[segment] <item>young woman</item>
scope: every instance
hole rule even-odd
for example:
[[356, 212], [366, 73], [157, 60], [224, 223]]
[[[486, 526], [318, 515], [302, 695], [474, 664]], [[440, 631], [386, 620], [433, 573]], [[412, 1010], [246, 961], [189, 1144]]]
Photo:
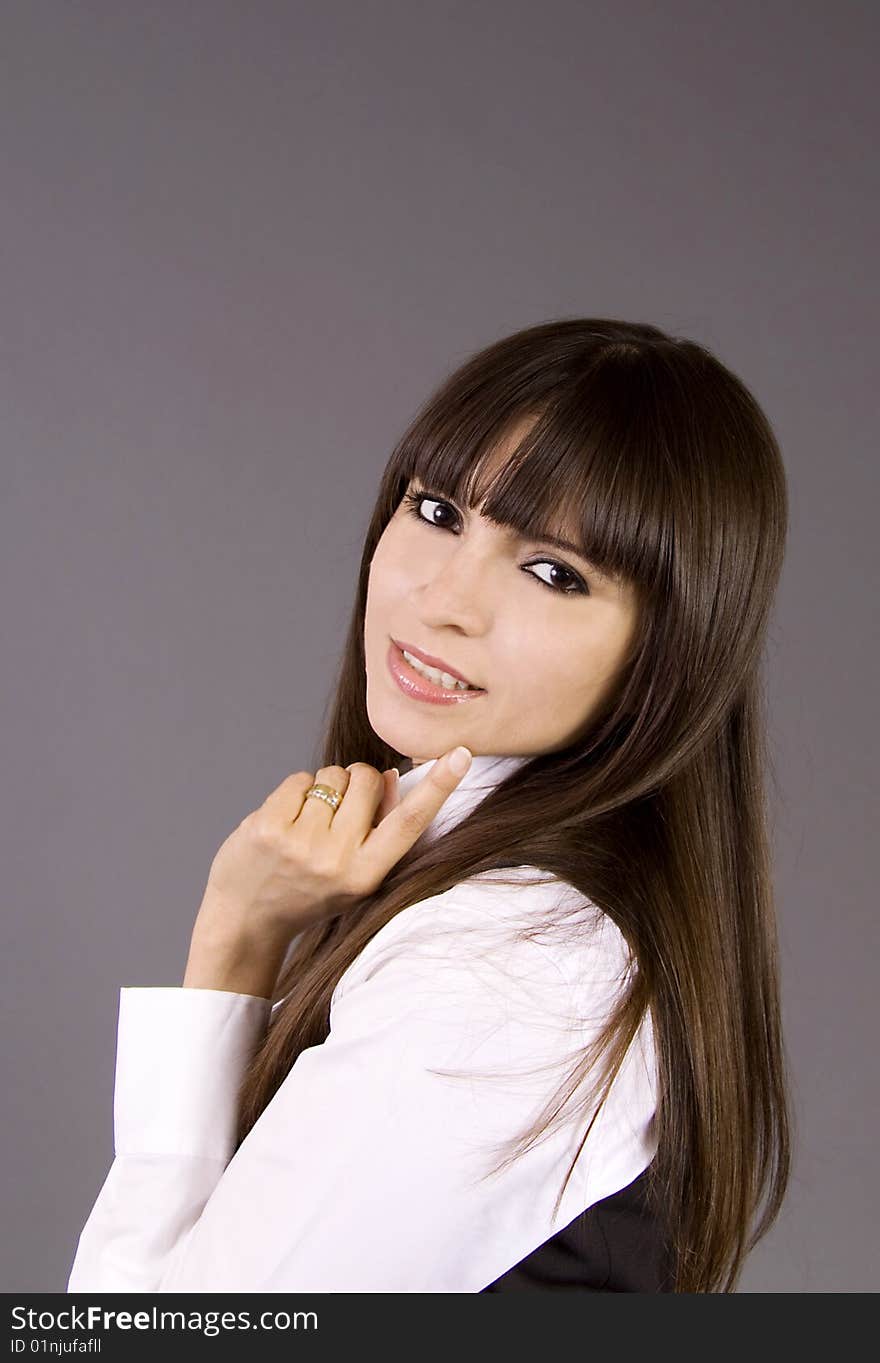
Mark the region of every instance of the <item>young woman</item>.
[[[68, 1291], [494, 1291], [531, 1289], [732, 1292], [748, 1251], [778, 1216], [790, 1170], [790, 1130], [766, 809], [762, 649], [785, 546], [787, 499], [782, 459], [769, 423], [745, 385], [703, 347], [640, 323], [568, 318], [517, 332], [469, 359], [424, 406], [388, 461], [367, 533], [351, 624], [318, 769], [292, 774], [225, 841], [212, 865], [182, 986], [121, 989], [115, 1097], [115, 1159], [79, 1240]], [[474, 756], [464, 775], [452, 760], [461, 745]]]

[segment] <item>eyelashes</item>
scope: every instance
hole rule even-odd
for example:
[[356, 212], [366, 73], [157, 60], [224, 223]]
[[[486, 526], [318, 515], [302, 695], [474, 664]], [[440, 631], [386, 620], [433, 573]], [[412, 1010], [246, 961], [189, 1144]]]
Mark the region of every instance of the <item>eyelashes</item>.
[[[571, 585], [561, 586], [548, 582], [532, 573], [527, 574], [546, 589], [558, 595], [589, 595], [588, 589], [579, 575], [565, 565], [554, 560], [546, 558], [541, 558], [523, 566], [529, 568], [545, 564], [567, 575], [571, 581]], [[442, 531], [450, 529], [449, 525], [442, 525], [421, 515], [421, 504], [425, 501], [430, 501], [453, 510], [457, 522], [458, 517], [450, 503], [427, 490], [410, 490], [405, 493], [402, 500], [406, 507], [407, 514], [414, 516], [420, 523], [430, 528]]]

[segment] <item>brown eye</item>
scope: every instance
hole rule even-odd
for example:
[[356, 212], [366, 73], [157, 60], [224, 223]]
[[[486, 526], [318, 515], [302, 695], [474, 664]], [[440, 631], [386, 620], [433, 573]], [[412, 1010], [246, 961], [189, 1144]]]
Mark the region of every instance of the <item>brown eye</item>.
[[[417, 491], [411, 491], [406, 493], [403, 499], [407, 506], [408, 511], [419, 520], [436, 528], [443, 529], [452, 528], [447, 524], [438, 521], [432, 517], [422, 515], [421, 508], [422, 504], [426, 502], [435, 507], [444, 508], [448, 511], [452, 510], [448, 503], [425, 492]], [[455, 515], [453, 511], [453, 524], [455, 519]]]
[[524, 566], [528, 568], [543, 566], [563, 575], [563, 583], [548, 582], [543, 578], [535, 579], [547, 586], [552, 590], [566, 594], [586, 594], [586, 589], [580, 578], [569, 569], [563, 565], [550, 560], [540, 560]]

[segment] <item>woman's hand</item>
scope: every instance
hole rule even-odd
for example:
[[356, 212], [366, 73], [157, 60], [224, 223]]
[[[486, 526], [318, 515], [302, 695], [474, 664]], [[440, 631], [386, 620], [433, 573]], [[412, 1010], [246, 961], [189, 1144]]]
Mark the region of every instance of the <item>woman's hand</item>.
[[[315, 773], [300, 771], [287, 777], [228, 837], [215, 856], [194, 931], [202, 942], [221, 944], [227, 961], [237, 945], [252, 955], [261, 943], [277, 956], [302, 929], [343, 912], [345, 908], [377, 889], [389, 871], [426, 829], [466, 772], [470, 759], [460, 773], [451, 768], [452, 751], [443, 756], [401, 802], [394, 771], [382, 773], [366, 763], [355, 762], [348, 768], [328, 766]], [[336, 788], [344, 796], [335, 811], [326, 801], [305, 794], [314, 783]]]

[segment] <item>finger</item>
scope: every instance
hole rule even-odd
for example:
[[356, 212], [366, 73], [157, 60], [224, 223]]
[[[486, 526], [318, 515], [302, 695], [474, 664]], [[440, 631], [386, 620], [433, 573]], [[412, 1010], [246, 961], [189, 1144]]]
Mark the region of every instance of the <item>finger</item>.
[[260, 808], [274, 817], [286, 821], [295, 817], [302, 805], [306, 792], [316, 779], [310, 771], [298, 771], [289, 775], [266, 797]]
[[384, 792], [380, 805], [374, 817], [373, 826], [377, 826], [399, 802], [399, 774], [396, 768], [392, 768], [383, 772]]
[[349, 781], [345, 797], [333, 819], [332, 830], [335, 838], [342, 839], [353, 847], [358, 848], [372, 825], [378, 805], [384, 796], [385, 785], [382, 773], [366, 762], [354, 762], [346, 771]]
[[[455, 749], [434, 763], [428, 775], [417, 783], [368, 836], [362, 845], [365, 862], [374, 878], [382, 878], [411, 846], [428, 826], [457, 786], [470, 765], [472, 755], [468, 749]], [[468, 757], [462, 771], [456, 771], [452, 764], [453, 755], [463, 751]]]
[[[334, 764], [319, 769], [305, 788], [298, 808], [293, 808], [289, 815], [290, 819], [303, 823], [307, 826], [328, 827], [334, 822], [342, 808], [350, 786], [350, 772], [345, 768]], [[306, 793], [312, 785], [324, 785], [338, 792], [344, 798], [335, 811], [327, 800], [317, 797], [307, 797]]]

